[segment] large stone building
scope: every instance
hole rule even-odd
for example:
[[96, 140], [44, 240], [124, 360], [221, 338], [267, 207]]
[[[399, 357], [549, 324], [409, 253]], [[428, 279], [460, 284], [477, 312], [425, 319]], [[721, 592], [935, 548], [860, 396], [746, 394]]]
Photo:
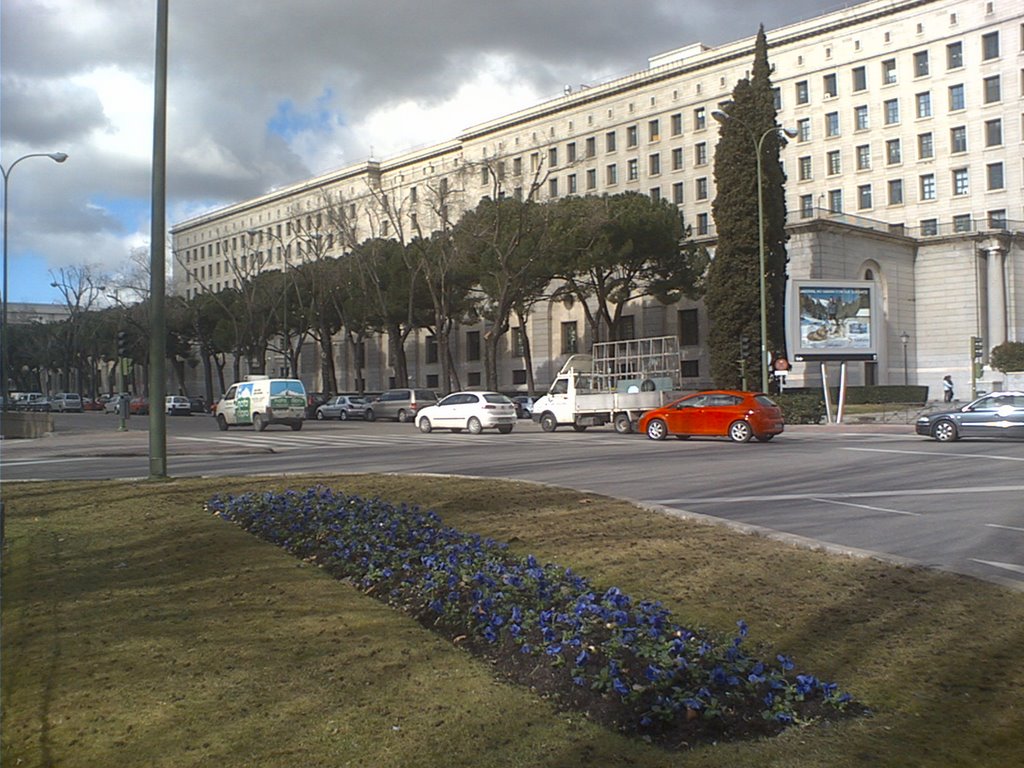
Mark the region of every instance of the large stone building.
[[[983, 337], [986, 350], [1007, 340], [1024, 342], [1024, 16], [1019, 0], [872, 0], [767, 33], [780, 124], [797, 132], [782, 152], [787, 184], [790, 277], [871, 281], [881, 296], [883, 322], [877, 360], [857, 363], [850, 370], [851, 383], [921, 383], [936, 389], [944, 373], [952, 373], [961, 393], [970, 389], [970, 336]], [[754, 36], [714, 48], [696, 43], [650, 58], [648, 69], [610, 82], [565, 88], [564, 96], [465, 130], [450, 141], [400, 156], [344, 168], [183, 222], [173, 227], [174, 291], [189, 297], [231, 285], [254, 268], [286, 269], [313, 246], [341, 256], [346, 241], [374, 236], [405, 238], [437, 228], [441, 215], [452, 219], [487, 194], [532, 195], [541, 198], [636, 191], [676, 203], [692, 237], [715, 249], [713, 158], [719, 128], [712, 116], [752, 67]], [[634, 336], [679, 334], [685, 387], [708, 386], [706, 315], [700, 302], [638, 304], [628, 312]], [[570, 351], [590, 343], [580, 307], [553, 300], [533, 313], [528, 324], [537, 384], [543, 387]], [[437, 386], [439, 370], [424, 334], [409, 339], [410, 384]], [[481, 384], [482, 364], [471, 326], [454, 335], [462, 385]], [[397, 385], [383, 345], [368, 352], [364, 385], [368, 391]], [[525, 389], [526, 373], [510, 338], [499, 372], [502, 390]], [[338, 339], [336, 353], [342, 389], [356, 389], [347, 346]], [[348, 238], [335, 237], [324, 222], [341, 212]], [[797, 365], [790, 382], [814, 381], [819, 370]], [[998, 385], [999, 375], [986, 367], [982, 386]], [[309, 243], [308, 234], [323, 227], [326, 236]], [[302, 378], [316, 380], [308, 366]]]

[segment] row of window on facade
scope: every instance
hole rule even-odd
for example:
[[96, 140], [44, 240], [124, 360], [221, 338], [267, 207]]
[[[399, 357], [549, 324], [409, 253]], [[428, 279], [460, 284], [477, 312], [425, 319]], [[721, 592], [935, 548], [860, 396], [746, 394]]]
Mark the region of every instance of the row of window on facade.
[[[981, 62], [988, 62], [1000, 58], [1000, 31], [991, 31], [981, 35]], [[947, 72], [964, 69], [964, 45], [962, 41], [947, 43], [945, 62]], [[931, 72], [931, 55], [929, 50], [925, 49], [912, 53], [912, 70], [914, 78], [921, 78], [929, 76]], [[880, 82], [882, 86], [895, 85], [898, 81], [897, 58], [893, 57], [880, 61]], [[863, 65], [851, 68], [851, 93], [866, 92], [869, 88], [869, 80], [868, 67]], [[839, 75], [835, 72], [822, 74], [822, 91], [825, 99], [837, 98], [840, 94]], [[811, 88], [809, 79], [795, 82], [795, 100], [797, 105], [808, 105], [811, 100]], [[1021, 50], [1024, 51], [1024, 24], [1021, 24]]]
[[[696, 347], [700, 345], [697, 309], [690, 308], [677, 310], [677, 330], [680, 347]], [[581, 339], [579, 331], [579, 320], [563, 321], [560, 327], [560, 354], [566, 356], [581, 352]], [[481, 333], [477, 330], [465, 331], [464, 363], [474, 363], [481, 361]], [[616, 325], [616, 339], [636, 339], [635, 316], [627, 315], [620, 318]], [[511, 356], [516, 359], [525, 357], [525, 341], [522, 327], [513, 327], [510, 332]], [[428, 336], [425, 341], [424, 364], [433, 365], [439, 362], [437, 339], [433, 336]], [[699, 377], [699, 361], [695, 359], [681, 361], [681, 376], [689, 378]], [[527, 384], [525, 369], [513, 369], [513, 384]], [[479, 372], [470, 370], [466, 373], [468, 386], [477, 386], [481, 384]], [[436, 374], [427, 372], [427, 386], [437, 386]]]
[[[597, 156], [597, 136], [583, 139], [582, 154], [576, 141], [565, 143], [564, 163], [570, 165], [582, 158], [591, 159]], [[1001, 84], [999, 74], [983, 78], [983, 101], [987, 104], [1001, 101]], [[949, 86], [949, 111], [966, 110], [966, 97], [963, 83]], [[999, 35], [997, 31], [983, 35], [983, 61], [999, 57]], [[947, 45], [949, 69], [963, 69], [963, 44], [959, 42]], [[868, 91], [867, 68], [861, 65], [852, 69], [854, 93]], [[899, 99], [884, 101], [885, 125], [899, 123]], [[882, 82], [887, 85], [896, 83], [896, 59], [887, 59], [882, 62]], [[929, 70], [928, 50], [914, 53], [914, 66], [917, 77], [927, 75]], [[931, 92], [916, 95], [917, 117], [931, 116]], [[802, 80], [795, 84], [797, 106], [810, 103], [810, 81]], [[838, 74], [831, 73], [823, 76], [825, 97], [830, 98], [838, 97]], [[638, 148], [640, 141], [640, 125], [626, 126], [626, 149]], [[501, 181], [505, 176], [505, 163], [499, 160], [493, 167], [485, 167], [482, 172], [485, 185], [494, 174]], [[702, 106], [693, 110], [693, 130], [698, 131], [707, 128], [707, 108]], [[661, 119], [655, 118], [647, 122], [647, 142], [661, 141]], [[868, 129], [868, 106], [855, 107], [854, 122], [857, 130]], [[619, 132], [612, 130], [604, 134], [604, 153], [617, 152]], [[826, 114], [826, 136], [839, 135], [839, 112]], [[670, 116], [671, 137], [683, 135], [683, 114], [677, 113]], [[559, 146], [547, 149], [547, 168], [557, 168], [560, 163]], [[810, 141], [810, 119], [803, 119], [798, 124], [799, 141]], [[530, 171], [536, 173], [541, 165], [542, 153], [535, 152], [530, 155]], [[513, 158], [512, 174], [517, 177], [523, 175], [523, 157]], [[781, 99], [776, 88], [776, 108], [781, 109]]]
[[[1001, 79], [999, 75], [983, 78], [983, 102], [986, 105], [998, 103], [1002, 100], [1001, 89]], [[949, 113], [965, 111], [967, 106], [965, 92], [963, 84], [957, 84], [948, 87]], [[900, 101], [898, 97], [883, 101], [883, 125], [888, 126], [898, 125], [901, 121]], [[834, 138], [842, 135], [840, 111], [827, 112], [823, 117], [824, 132], [825, 138]], [[930, 91], [915, 94], [915, 112], [918, 119], [933, 117], [932, 96]], [[856, 105], [853, 110], [854, 131], [861, 131], [870, 129], [869, 105]], [[797, 142], [802, 143], [810, 141], [812, 136], [811, 118], [799, 118], [796, 124]]]

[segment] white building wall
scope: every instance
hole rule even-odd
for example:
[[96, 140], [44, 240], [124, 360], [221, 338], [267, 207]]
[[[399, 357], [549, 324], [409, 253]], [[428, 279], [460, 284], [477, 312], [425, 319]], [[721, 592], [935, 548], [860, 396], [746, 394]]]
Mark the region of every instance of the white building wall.
[[[976, 326], [987, 288], [978, 288], [977, 259], [935, 255], [962, 247], [993, 215], [1009, 221], [1008, 229], [1024, 229], [1024, 67], [1024, 8], [1008, 0], [872, 0], [767, 33], [781, 126], [795, 127], [806, 121], [808, 133], [785, 146], [781, 156], [788, 175], [787, 202], [791, 225], [857, 215], [921, 238], [917, 263], [885, 250], [878, 259], [879, 240], [868, 230], [805, 241], [795, 235], [790, 245], [791, 276], [856, 278], [870, 258], [881, 266], [889, 328], [877, 380], [902, 383], [901, 331], [910, 334], [911, 381], [926, 383], [966, 368], [959, 349], [968, 319]], [[296, 264], [295, 233], [289, 226], [317, 214], [327, 195], [350, 217], [352, 239], [385, 236], [408, 240], [418, 229], [427, 233], [441, 225], [439, 191], [445, 183], [450, 221], [485, 194], [528, 194], [536, 181], [540, 200], [567, 195], [574, 176], [578, 195], [635, 191], [675, 200], [693, 236], [713, 247], [713, 156], [719, 128], [710, 115], [752, 67], [753, 36], [712, 49], [695, 43], [651, 58], [649, 69], [610, 82], [572, 88], [566, 95], [471, 128], [449, 142], [384, 160], [357, 164], [175, 225], [173, 290], [185, 296], [234, 284], [258, 254], [261, 268], [280, 269]], [[561, 356], [561, 322], [577, 319], [582, 344], [589, 343], [581, 310], [538, 304], [529, 324], [538, 387], [546, 385]], [[1016, 244], [1005, 254], [1005, 334], [1011, 341], [1024, 339], [1024, 267]], [[424, 385], [440, 366], [424, 363], [425, 333], [411, 335], [408, 347], [412, 383]], [[389, 385], [386, 350], [367, 351], [366, 387], [375, 390]], [[675, 308], [668, 308], [659, 322], [644, 308], [636, 332], [660, 325], [675, 333]], [[684, 358], [699, 360], [701, 373], [691, 384], [706, 385], [706, 349], [683, 349]], [[509, 381], [520, 360], [504, 361], [500, 381]], [[339, 235], [324, 254], [337, 257], [347, 248]], [[934, 176], [934, 199], [923, 199], [923, 178]], [[992, 167], [1002, 167], [1002, 185], [992, 188], [988, 178]], [[930, 114], [916, 114], [920, 94], [929, 94]], [[964, 108], [951, 103], [951, 90], [963, 86]], [[826, 136], [827, 115], [836, 114], [837, 135]], [[889, 198], [892, 182], [902, 182], [902, 200]], [[950, 46], [960, 47], [963, 59], [949, 66]], [[922, 157], [918, 145], [930, 134], [932, 153]], [[885, 119], [890, 103], [898, 104], [898, 120]], [[966, 230], [961, 241], [946, 239], [958, 226]], [[994, 37], [998, 38], [998, 55], [984, 55]], [[965, 171], [966, 186], [955, 188], [955, 173]], [[990, 139], [992, 121], [999, 121], [999, 140]], [[865, 89], [855, 90], [855, 77], [863, 70]], [[991, 97], [992, 78], [999, 78], [999, 98]], [[926, 75], [916, 70], [924, 54], [929, 62]], [[855, 115], [866, 109], [866, 125], [858, 128]], [[962, 130], [966, 143], [962, 152], [953, 140]], [[840, 212], [821, 211], [842, 199]], [[893, 83], [882, 82], [891, 61]], [[889, 154], [898, 141], [898, 158]], [[825, 92], [834, 80], [835, 95]]]

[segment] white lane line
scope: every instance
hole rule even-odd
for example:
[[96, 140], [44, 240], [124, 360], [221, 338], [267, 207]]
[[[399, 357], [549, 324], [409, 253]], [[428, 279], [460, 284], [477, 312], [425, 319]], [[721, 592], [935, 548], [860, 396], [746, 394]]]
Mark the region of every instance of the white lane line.
[[654, 503], [670, 506], [681, 504], [725, 503], [794, 501], [811, 500], [824, 498], [835, 499], [879, 498], [909, 496], [943, 495], [1012, 492], [1024, 492], [1024, 485], [1013, 485], [1009, 486], [996, 486], [911, 489], [907, 490], [865, 491], [820, 494], [781, 494], [770, 492], [758, 495], [750, 496], [690, 497], [656, 500]]
[[1009, 530], [1024, 533], [1024, 527], [1019, 527], [1011, 526], [996, 524], [986, 524], [984, 526], [998, 529]]
[[[5, 468], [43, 464], [105, 460], [109, 460], [109, 456], [98, 455], [89, 457], [70, 457], [48, 458], [6, 460], [0, 461], [0, 468]], [[121, 458], [147, 458], [142, 454], [136, 457], [126, 456]]]
[[932, 451], [919, 451], [888, 449], [844, 447], [841, 450], [854, 451], [911, 455], [916, 455], [956, 459], [981, 459], [987, 461], [999, 461], [1024, 462], [1024, 457], [1014, 457], [994, 455], [978, 454], [955, 454], [951, 453], [943, 454], [938, 454]]
[[1020, 565], [1011, 563], [1006, 563], [995, 561], [989, 561], [975, 558], [971, 558], [971, 561], [997, 568], [1017, 573], [1024, 574], [1024, 565]]
[[921, 516], [921, 513], [885, 508], [847, 502], [838, 501], [830, 499], [818, 497], [810, 497], [809, 500], [821, 503], [852, 507], [872, 511], [876, 511], [909, 516]]

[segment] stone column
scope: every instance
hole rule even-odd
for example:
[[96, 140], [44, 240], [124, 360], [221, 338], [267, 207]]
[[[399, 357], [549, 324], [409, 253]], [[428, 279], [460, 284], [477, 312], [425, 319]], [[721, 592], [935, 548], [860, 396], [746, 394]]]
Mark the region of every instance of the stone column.
[[989, 240], [980, 246], [987, 254], [987, 326], [985, 340], [985, 346], [986, 352], [992, 348], [1004, 343], [1006, 339], [1006, 322], [1007, 314], [1006, 299], [1005, 258], [1006, 250], [999, 241]]

